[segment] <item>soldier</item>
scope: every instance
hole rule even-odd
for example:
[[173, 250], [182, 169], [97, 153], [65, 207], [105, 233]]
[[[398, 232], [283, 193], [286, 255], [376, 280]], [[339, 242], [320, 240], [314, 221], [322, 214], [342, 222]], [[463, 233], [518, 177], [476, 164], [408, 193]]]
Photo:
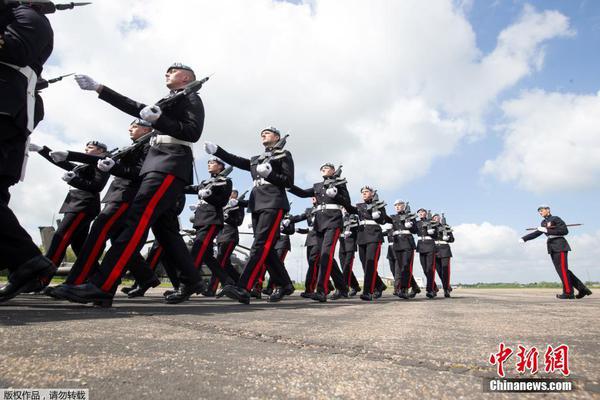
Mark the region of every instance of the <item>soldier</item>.
[[434, 238], [437, 234], [436, 224], [431, 219], [430, 212], [422, 208], [417, 211], [419, 218], [417, 222], [417, 230], [419, 237], [417, 245], [417, 251], [420, 257], [420, 262], [427, 281], [426, 290], [426, 295], [430, 300], [437, 296], [437, 287], [435, 283], [436, 255], [435, 257], [435, 242]]
[[317, 289], [312, 299], [322, 302], [326, 302], [329, 289], [329, 279], [332, 278], [337, 289], [330, 299], [334, 300], [348, 296], [348, 287], [334, 257], [337, 242], [343, 229], [343, 208], [352, 208], [350, 197], [346, 185], [346, 179], [340, 177], [341, 170], [337, 171], [332, 163], [325, 163], [320, 168], [323, 180], [314, 184], [310, 189], [302, 189], [296, 186], [290, 187], [290, 192], [300, 197], [312, 197], [316, 198], [314, 226], [319, 254], [319, 270], [317, 280]]
[[364, 271], [364, 279], [363, 292], [360, 297], [363, 300], [370, 301], [381, 296], [381, 294], [385, 289], [377, 273], [377, 268], [379, 260], [383, 238], [381, 224], [385, 223], [386, 218], [385, 207], [385, 203], [378, 201], [375, 196], [375, 191], [370, 186], [364, 186], [361, 190], [363, 202], [349, 209], [358, 214], [359, 220], [359, 226], [357, 240], [359, 255]]
[[84, 75], [77, 75], [76, 79], [81, 89], [96, 91], [101, 99], [129, 114], [146, 120], [160, 133], [155, 136], [141, 170], [142, 182], [130, 208], [124, 230], [114, 241], [105, 256], [98, 272], [91, 277], [88, 284], [70, 287], [60, 295], [74, 302], [96, 302], [103, 306], [110, 306], [121, 277], [132, 256], [141, 250], [151, 226], [157, 240], [164, 248], [165, 253], [181, 271], [181, 284], [176, 297], [165, 299], [169, 303], [178, 303], [188, 298], [192, 294], [205, 289], [205, 285], [194, 265], [190, 254], [179, 232], [176, 206], [185, 186], [191, 183], [193, 162], [192, 146], [201, 136], [204, 120], [204, 108], [200, 98], [195, 92], [184, 96], [177, 95], [188, 84], [195, 81], [195, 74], [190, 67], [177, 63], [170, 66], [165, 74], [166, 86], [170, 89], [173, 100], [161, 99], [162, 107], [157, 105], [146, 106], [122, 95]]
[[[213, 277], [217, 277], [223, 284], [231, 284], [236, 283], [220, 265], [214, 255], [214, 240], [223, 226], [224, 221], [223, 214], [223, 209], [229, 201], [231, 195], [232, 185], [231, 179], [227, 177], [228, 172], [224, 172], [225, 168], [224, 162], [217, 158], [210, 158], [208, 162], [209, 179], [203, 181], [198, 185], [189, 186], [185, 189], [187, 194], [198, 194], [199, 202], [195, 208], [193, 228], [197, 231], [191, 252], [195, 267], [199, 269], [204, 262], [211, 271]], [[209, 288], [203, 295], [210, 297], [214, 296], [216, 292]]]
[[282, 139], [279, 130], [273, 127], [269, 127], [261, 130], [261, 140], [266, 152], [248, 159], [231, 154], [213, 143], [205, 142], [204, 146], [207, 153], [215, 155], [231, 165], [244, 170], [250, 171], [254, 184], [250, 197], [248, 209], [252, 214], [252, 226], [254, 234], [254, 239], [248, 261], [237, 285], [226, 285], [223, 289], [223, 294], [242, 303], [249, 304], [250, 300], [250, 293], [266, 261], [270, 276], [277, 287], [269, 298], [269, 301], [279, 301], [286, 295], [293, 293], [294, 289], [291, 281], [285, 278], [287, 273], [275, 251], [274, 246], [279, 236], [280, 230], [280, 224], [284, 214], [290, 209], [285, 189], [293, 186], [294, 176], [294, 166], [291, 153], [283, 148], [286, 138]]
[[414, 280], [412, 272], [414, 257], [414, 252], [416, 247], [413, 235], [417, 233], [417, 225], [415, 215], [411, 213], [407, 203], [402, 200], [397, 200], [393, 203], [397, 214], [387, 218], [387, 222], [392, 223], [391, 233], [393, 238], [392, 242], [393, 252], [395, 255], [395, 288], [398, 292], [397, 294], [400, 298], [407, 299], [414, 297], [416, 291], [421, 291], [415, 283], [413, 287], [413, 294], [409, 295], [408, 290]]
[[440, 277], [444, 291], [444, 297], [448, 298], [451, 297], [450, 292], [453, 290], [450, 284], [451, 264], [452, 253], [449, 243], [454, 243], [454, 238], [452, 228], [448, 225], [446, 223], [445, 217], [438, 214], [435, 214], [432, 219], [438, 224], [437, 236], [435, 237], [436, 269]]
[[352, 297], [362, 290], [353, 271], [354, 260], [357, 249], [356, 238], [357, 240], [359, 222], [357, 214], [350, 214], [344, 210], [344, 232], [340, 239], [339, 253], [340, 263], [342, 267], [344, 281], [350, 289], [348, 296]]
[[[540, 205], [537, 211], [543, 219], [536, 231], [524, 236], [520, 240], [521, 244], [545, 234], [547, 237], [547, 249], [557, 272], [562, 282], [563, 288], [563, 293], [555, 295], [559, 299], [571, 299], [575, 298], [579, 299], [592, 294], [591, 290], [582, 282], [569, 270], [567, 258], [568, 253], [571, 249], [565, 237], [568, 233], [568, 229], [564, 221], [560, 217], [551, 215], [550, 205]], [[578, 294], [574, 295], [573, 290], [573, 286], [578, 290]]]
[[43, 65], [51, 54], [53, 47], [53, 31], [49, 22], [37, 5], [24, 2], [14, 6], [7, 6], [4, 1], [0, 1], [0, 223], [2, 227], [0, 235], [0, 266], [9, 269], [8, 284], [0, 289], [0, 302], [8, 300], [23, 292], [48, 283], [48, 276], [52, 273], [53, 267], [52, 262], [42, 255], [9, 206], [10, 195], [9, 188], [24, 177], [28, 138], [35, 126], [43, 117], [43, 105], [35, 90], [37, 80], [41, 76]]

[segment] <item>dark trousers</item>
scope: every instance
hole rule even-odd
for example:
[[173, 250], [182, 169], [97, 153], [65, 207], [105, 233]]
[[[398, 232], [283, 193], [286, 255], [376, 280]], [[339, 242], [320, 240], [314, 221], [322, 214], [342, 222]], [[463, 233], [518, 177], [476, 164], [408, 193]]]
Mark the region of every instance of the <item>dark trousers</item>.
[[550, 254], [556, 270], [561, 280], [563, 287], [563, 294], [573, 294], [573, 286], [579, 291], [583, 290], [586, 287], [584, 283], [577, 278], [568, 268], [568, 252], [554, 252]]
[[319, 259], [319, 250], [317, 245], [306, 246], [306, 252], [308, 267], [305, 282], [305, 292], [312, 293], [316, 289], [317, 283]]
[[329, 279], [332, 278], [337, 289], [343, 291], [347, 291], [348, 288], [344, 281], [343, 276], [335, 259], [335, 249], [340, 236], [341, 228], [335, 228], [316, 233], [316, 237], [318, 242], [319, 254], [319, 270], [317, 280], [317, 291], [327, 294], [329, 291]]
[[210, 269], [212, 276], [216, 277], [225, 284], [233, 284], [233, 281], [219, 263], [214, 255], [214, 240], [219, 232], [222, 228], [222, 226], [213, 224], [204, 226], [196, 230], [196, 236], [191, 250], [191, 254], [196, 268], [199, 269], [203, 262]]
[[448, 291], [452, 290], [450, 283], [451, 265], [451, 257], [445, 257], [441, 258], [436, 256], [436, 269], [440, 278], [442, 282], [443, 289]]
[[[263, 284], [268, 266], [265, 263], [262, 270], [261, 276], [256, 284], [256, 289], [261, 290], [263, 286]], [[285, 261], [288, 251], [287, 249], [283, 248], [279, 248], [275, 250], [280, 260], [285, 267]], [[270, 276], [267, 284], [267, 288], [275, 289], [275, 285]], [[284, 268], [286, 272], [287, 279], [291, 280], [288, 273], [286, 268]]]
[[347, 286], [352, 288], [357, 291], [360, 291], [361, 289], [356, 277], [353, 272], [353, 267], [355, 256], [355, 251], [346, 251], [342, 253], [342, 259], [339, 261], [342, 263], [343, 273], [344, 282], [346, 282]]
[[146, 257], [146, 261], [149, 267], [152, 271], [156, 271], [159, 264], [162, 266], [168, 277], [172, 285], [175, 289], [179, 288], [180, 283], [179, 276], [177, 269], [173, 264], [173, 263], [165, 253], [164, 255], [164, 249], [159, 242], [155, 240]]
[[434, 251], [429, 253], [420, 253], [420, 262], [427, 281], [426, 288], [426, 292], [432, 292], [436, 291], [437, 287], [435, 283], [436, 258]]
[[250, 292], [260, 276], [263, 266], [266, 263], [271, 278], [276, 285], [281, 286], [291, 284], [291, 281], [285, 279], [287, 273], [276, 252], [274, 246], [279, 237], [280, 231], [280, 225], [283, 215], [283, 209], [263, 209], [252, 212], [252, 223], [254, 234], [254, 240], [252, 244], [249, 259], [242, 273], [238, 282], [238, 286]]
[[359, 257], [363, 266], [364, 272], [364, 278], [363, 293], [368, 294], [372, 294], [376, 288], [379, 289], [377, 283], [379, 277], [377, 273], [377, 269], [381, 250], [381, 241], [376, 243], [369, 243], [358, 246], [359, 253]]
[[408, 289], [412, 284], [411, 280], [414, 280], [412, 272], [414, 259], [414, 250], [402, 250], [398, 251], [395, 251], [395, 256], [396, 261], [395, 266], [395, 290]]
[[182, 283], [193, 284], [199, 281], [200, 277], [183, 239], [179, 234], [178, 211], [176, 207], [177, 200], [183, 192], [185, 182], [170, 174], [153, 172], [145, 175], [128, 213], [124, 229], [114, 241], [105, 256], [98, 272], [91, 277], [90, 281], [104, 291], [114, 293], [124, 272], [125, 268], [133, 256], [140, 251], [144, 244], [151, 226], [156, 239], [163, 247], [165, 253], [179, 270]]
[[[238, 244], [234, 241], [229, 242], [218, 243], [217, 253], [217, 257], [216, 258], [218, 263], [221, 268], [234, 282], [238, 281], [240, 276], [231, 263], [231, 256], [235, 247]], [[216, 291], [220, 282], [219, 276], [212, 275], [209, 283], [209, 287], [212, 291]]]
[[74, 213], [65, 213], [52, 238], [50, 246], [47, 250], [46, 255], [53, 263], [56, 268], [58, 268], [64, 257], [68, 246], [70, 245], [77, 256], [81, 255], [84, 244], [86, 240], [91, 223], [95, 216], [84, 211]]

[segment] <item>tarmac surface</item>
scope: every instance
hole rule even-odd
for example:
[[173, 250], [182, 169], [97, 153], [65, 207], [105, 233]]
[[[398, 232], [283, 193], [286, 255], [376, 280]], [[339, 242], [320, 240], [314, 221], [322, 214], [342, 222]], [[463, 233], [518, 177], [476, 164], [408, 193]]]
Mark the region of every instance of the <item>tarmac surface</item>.
[[[455, 289], [452, 299], [427, 300], [422, 294], [410, 301], [400, 300], [389, 293], [374, 303], [366, 303], [357, 298], [321, 304], [294, 295], [279, 303], [271, 304], [262, 299], [246, 306], [228, 300], [197, 297], [181, 305], [162, 304], [161, 289], [156, 288], [147, 297], [129, 300], [120, 294], [112, 309], [100, 309], [27, 294], [0, 305], [0, 388], [89, 388], [91, 399], [283, 399], [344, 399], [395, 398], [412, 399], [549, 398], [600, 399], [600, 292], [581, 300], [563, 301], [553, 298], [556, 290], [536, 289]], [[491, 353], [496, 353], [501, 341], [516, 351], [518, 345], [540, 349], [539, 372], [534, 376], [528, 373], [521, 377], [562, 378], [559, 372], [544, 372], [544, 353], [547, 345], [569, 345], [569, 365], [575, 390], [569, 393], [547, 394], [534, 393], [506, 394], [482, 392], [484, 377], [496, 377], [496, 367], [488, 362]], [[518, 377], [514, 355], [504, 364], [508, 377]]]

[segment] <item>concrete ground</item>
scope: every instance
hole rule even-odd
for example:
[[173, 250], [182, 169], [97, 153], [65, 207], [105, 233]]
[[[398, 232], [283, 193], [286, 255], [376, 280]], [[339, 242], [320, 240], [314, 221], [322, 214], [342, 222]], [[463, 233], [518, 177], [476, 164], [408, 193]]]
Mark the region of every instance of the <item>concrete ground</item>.
[[[366, 303], [357, 298], [320, 304], [294, 296], [276, 305], [257, 300], [248, 307], [231, 301], [197, 297], [182, 305], [161, 304], [161, 290], [155, 289], [145, 298], [130, 300], [120, 295], [112, 309], [100, 309], [32, 295], [22, 296], [0, 306], [0, 387], [63, 388], [89, 388], [91, 399], [226, 399], [293, 398], [302, 399], [431, 398], [435, 399], [482, 398], [600, 398], [600, 292], [583, 300], [561, 301], [554, 298], [555, 289], [456, 289], [451, 299], [427, 300], [422, 294], [412, 301], [402, 301], [388, 294], [376, 302]], [[547, 345], [569, 344], [570, 348], [569, 364], [576, 390], [568, 394], [483, 394], [483, 377], [495, 377], [495, 367], [488, 363], [490, 354], [497, 351], [500, 341], [515, 349], [519, 344], [540, 349], [540, 370], [536, 378], [561, 377], [557, 373], [545, 374], [543, 353]], [[510, 377], [517, 377], [514, 357], [505, 364]]]

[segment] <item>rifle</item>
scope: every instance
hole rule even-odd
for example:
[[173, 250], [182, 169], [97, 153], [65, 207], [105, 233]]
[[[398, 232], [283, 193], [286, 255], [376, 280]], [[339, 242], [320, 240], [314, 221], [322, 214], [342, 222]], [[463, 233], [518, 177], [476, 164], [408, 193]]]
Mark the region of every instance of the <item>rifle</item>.
[[379, 197], [377, 191], [375, 191], [372, 203], [368, 204], [367, 206], [367, 210], [374, 211], [378, 211], [385, 208], [387, 205], [384, 200], [379, 200]]
[[400, 213], [400, 221], [404, 223], [408, 220], [409, 221], [415, 219], [416, 215], [413, 213], [411, 213], [411, 209], [409, 203], [410, 202], [406, 202], [406, 206], [404, 211], [401, 215]]
[[257, 160], [259, 164], [270, 162], [272, 159], [276, 159], [284, 157], [284, 151], [283, 149], [287, 142], [287, 138], [291, 135], [287, 134], [282, 137], [279, 140], [272, 148], [270, 151], [265, 151], [263, 154], [259, 156]]
[[340, 165], [336, 170], [332, 176], [326, 179], [325, 180], [323, 184], [326, 186], [331, 187], [347, 183], [346, 179], [345, 178], [341, 178], [342, 168], [344, 166], [340, 164]]
[[197, 92], [202, 88], [203, 84], [209, 80], [212, 75], [211, 75], [199, 80], [193, 81], [186, 85], [182, 90], [164, 98], [158, 101], [155, 105], [161, 107], [161, 108], [176, 101], [181, 98]]
[[72, 75], [75, 73], [70, 73], [68, 74], [59, 76], [59, 77], [54, 78], [47, 80], [46, 80], [42, 78], [37, 81], [35, 90], [38, 91], [44, 90], [44, 89], [48, 88], [49, 85], [57, 82], [62, 80], [64, 78]]
[[[566, 224], [567, 227], [570, 227], [581, 226], [584, 224], [580, 223], [576, 223], [574, 224]], [[539, 228], [526, 228], [526, 231], [535, 231]]]
[[453, 231], [450, 225], [448, 225], [444, 213], [441, 213], [441, 217], [440, 224], [442, 227], [441, 231], [443, 236], [447, 236]]
[[57, 4], [50, 2], [45, 1], [27, 0], [20, 1], [18, 0], [0, 0], [0, 9], [11, 6], [11, 7], [15, 7], [21, 5], [29, 5], [36, 8], [40, 12], [44, 14], [51, 14], [57, 11], [72, 9], [75, 7], [88, 5], [93, 3], [89, 2], [80, 2], [76, 3], [72, 2], [63, 4]]

